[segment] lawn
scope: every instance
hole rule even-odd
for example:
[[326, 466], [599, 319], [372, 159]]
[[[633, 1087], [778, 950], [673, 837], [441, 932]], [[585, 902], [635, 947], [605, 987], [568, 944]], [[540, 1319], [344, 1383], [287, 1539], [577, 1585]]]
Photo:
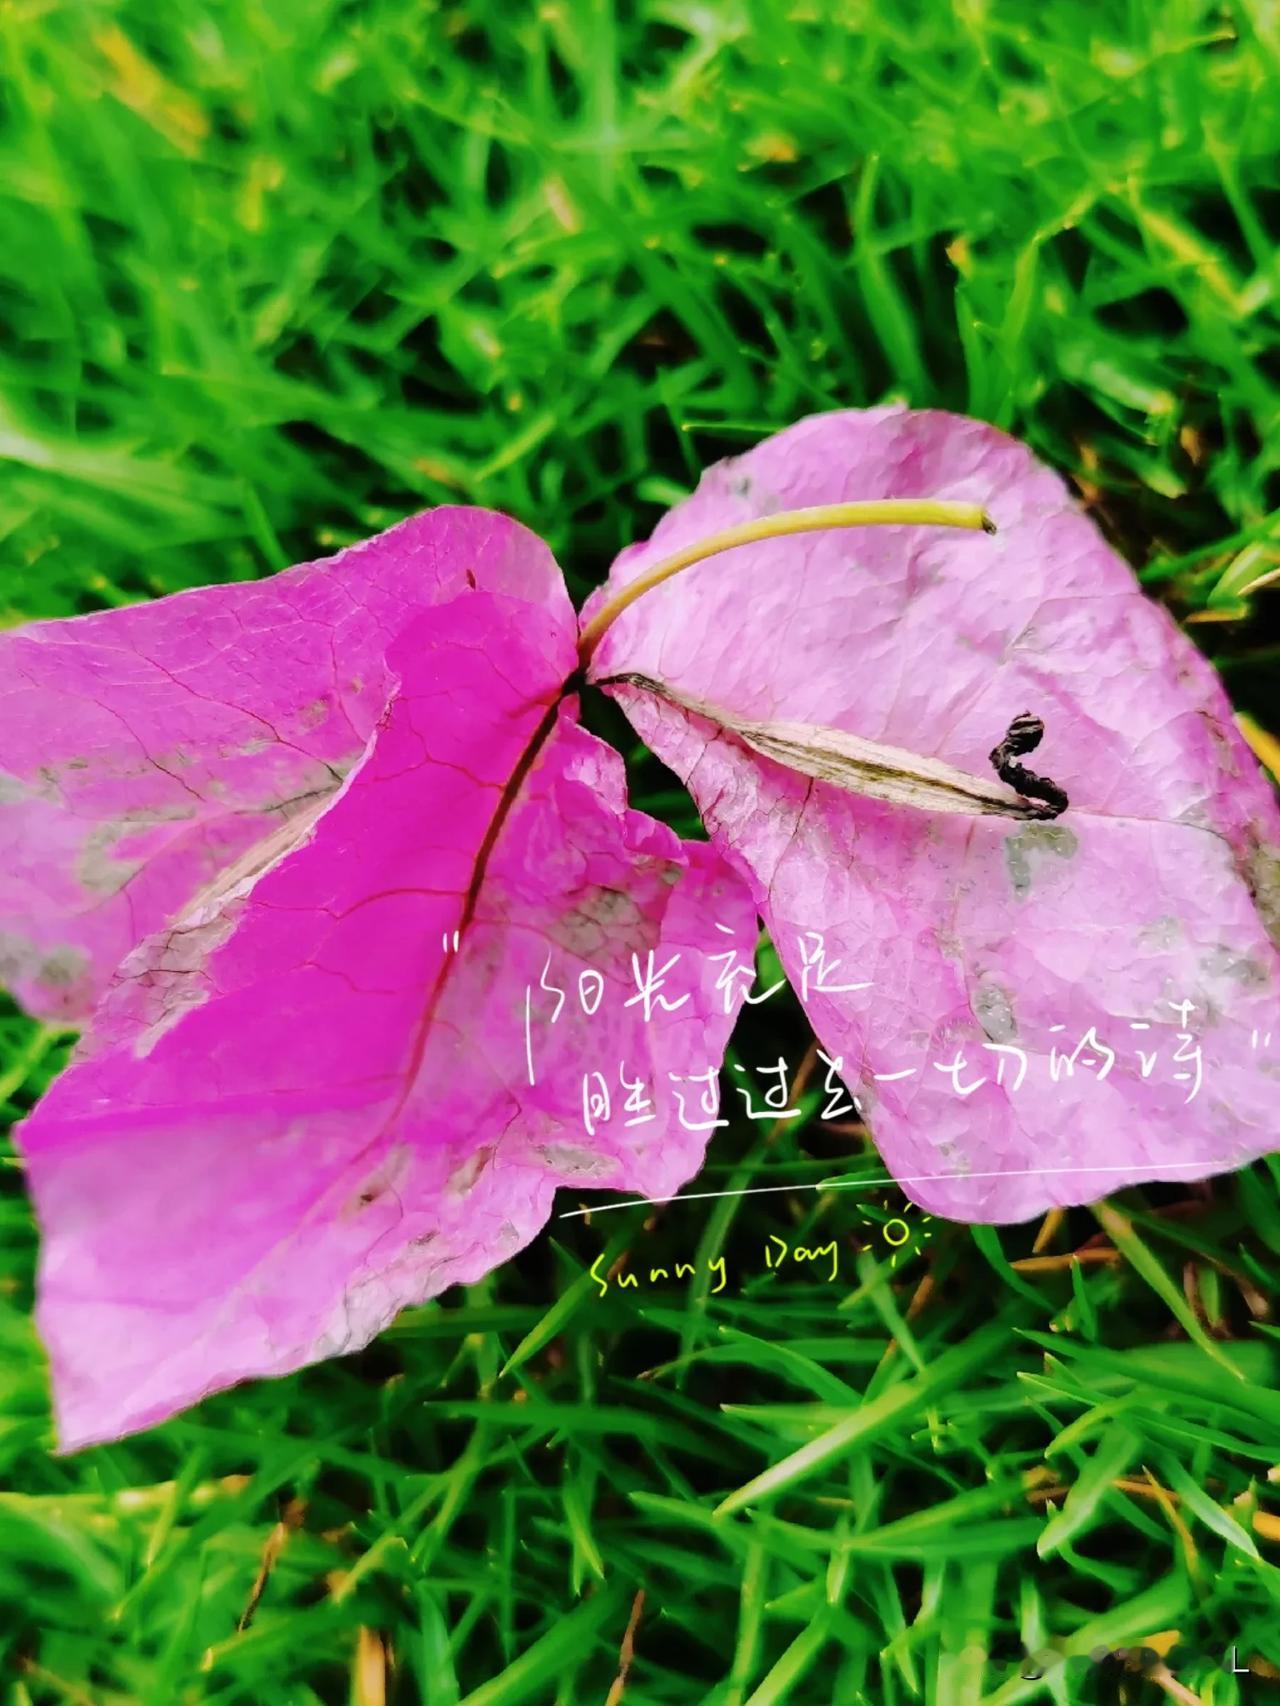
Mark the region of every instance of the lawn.
[[[1280, 766], [1280, 696], [1264, 579], [1280, 562], [1280, 18], [1266, 2], [1100, 1], [636, 0], [179, 0], [14, 0], [0, 12], [0, 623], [86, 612], [319, 557], [429, 505], [466, 502], [508, 511], [551, 542], [579, 600], [712, 462], [813, 411], [895, 400], [975, 414], [1017, 434], [1072, 481], [1100, 527], [1218, 665], [1257, 752]], [[366, 1352], [224, 1394], [148, 1433], [65, 1457], [53, 1454], [45, 1366], [30, 1320], [36, 1242], [18, 1159], [0, 1147], [0, 1691], [8, 1705], [774, 1706], [1280, 1700], [1280, 1157], [1203, 1186], [1155, 1186], [1019, 1228], [927, 1224], [895, 1188], [739, 1195], [562, 1219], [483, 1283], [408, 1311]], [[691, 1190], [736, 1193], [882, 1169], [859, 1131], [826, 1129], [803, 1012], [788, 995], [742, 1021], [741, 1059], [764, 1039], [796, 1068], [803, 1121], [733, 1123]], [[65, 1057], [70, 1042], [0, 1005], [0, 1115], [20, 1119]], [[586, 715], [626, 751], [635, 803], [696, 835], [693, 805], [599, 698]], [[1146, 1671], [1089, 1653], [1147, 1643]], [[625, 1251], [636, 1287], [605, 1283]], [[794, 1256], [835, 1243], [831, 1264]]]

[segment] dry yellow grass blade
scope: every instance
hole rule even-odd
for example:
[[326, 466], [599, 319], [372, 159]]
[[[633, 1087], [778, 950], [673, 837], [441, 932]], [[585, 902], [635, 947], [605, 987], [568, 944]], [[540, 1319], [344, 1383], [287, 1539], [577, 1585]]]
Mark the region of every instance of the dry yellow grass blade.
[[358, 1629], [352, 1672], [352, 1706], [386, 1706], [388, 1654], [383, 1638], [377, 1631], [361, 1625]]
[[1263, 728], [1245, 713], [1236, 713], [1236, 722], [1242, 734], [1260, 761], [1274, 775], [1280, 778], [1280, 739]]

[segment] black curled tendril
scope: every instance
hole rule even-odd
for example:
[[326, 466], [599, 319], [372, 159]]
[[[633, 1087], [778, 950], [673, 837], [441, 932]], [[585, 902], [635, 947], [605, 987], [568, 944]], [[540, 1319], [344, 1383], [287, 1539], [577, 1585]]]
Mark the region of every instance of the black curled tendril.
[[1000, 780], [1026, 798], [1039, 803], [1042, 808], [1036, 815], [1044, 819], [1056, 818], [1066, 810], [1069, 803], [1067, 794], [1054, 782], [1027, 769], [1018, 759], [1038, 746], [1044, 734], [1044, 722], [1028, 712], [1018, 715], [1010, 725], [1002, 741], [990, 754], [990, 760]]

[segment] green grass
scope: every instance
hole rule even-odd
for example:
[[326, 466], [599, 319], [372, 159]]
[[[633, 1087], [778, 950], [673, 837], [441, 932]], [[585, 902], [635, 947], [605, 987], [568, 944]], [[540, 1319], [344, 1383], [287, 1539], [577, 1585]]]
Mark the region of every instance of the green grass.
[[[509, 510], [553, 542], [580, 596], [709, 462], [810, 411], [895, 398], [975, 412], [1017, 432], [1080, 485], [1101, 524], [1221, 665], [1237, 703], [1274, 731], [1280, 720], [1260, 576], [1280, 561], [1280, 28], [1273, 6], [1162, 0], [903, 0], [545, 1], [180, 0], [174, 5], [14, 0], [0, 12], [0, 621], [84, 611], [318, 556], [428, 504], [461, 500]], [[34, 1240], [18, 1166], [6, 1151], [0, 1207], [0, 1686], [11, 1705], [317, 1702], [610, 1706], [639, 1592], [624, 1706], [1165, 1701], [1169, 1686], [1084, 1661], [1020, 1681], [1022, 1646], [1077, 1653], [1179, 1631], [1171, 1669], [1208, 1706], [1280, 1696], [1260, 1667], [1280, 1665], [1280, 1331], [1280, 1166], [1265, 1162], [1207, 1189], [1150, 1188], [1098, 1211], [1117, 1260], [1019, 1270], [1038, 1230], [918, 1226], [896, 1268], [879, 1225], [902, 1207], [894, 1192], [789, 1192], [562, 1221], [485, 1283], [409, 1313], [363, 1355], [225, 1394], [152, 1433], [64, 1459], [51, 1456], [44, 1368], [28, 1321]], [[807, 1121], [720, 1133], [699, 1189], [742, 1189], [875, 1166], [821, 1132]], [[0, 1100], [20, 1116], [64, 1048], [9, 1009], [0, 1012]], [[691, 808], [604, 709], [595, 711], [629, 751], [637, 800], [689, 829]], [[768, 1236], [839, 1247], [840, 1273], [763, 1262]], [[798, 1063], [808, 1041], [797, 1008], [771, 1003], [768, 1042]], [[592, 1278], [625, 1249], [641, 1286], [601, 1294]], [[1049, 1247], [1069, 1251], [1100, 1228], [1078, 1210]], [[695, 1262], [693, 1279], [648, 1285], [649, 1265]], [[1232, 1647], [1253, 1676], [1219, 1669]]]

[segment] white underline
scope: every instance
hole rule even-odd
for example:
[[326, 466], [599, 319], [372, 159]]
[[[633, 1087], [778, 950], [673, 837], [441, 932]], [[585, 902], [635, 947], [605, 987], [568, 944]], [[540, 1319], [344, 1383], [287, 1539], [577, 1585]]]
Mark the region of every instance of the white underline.
[[[837, 1181], [821, 1180], [814, 1183], [797, 1183], [733, 1190], [690, 1193], [658, 1198], [635, 1198], [562, 1213], [555, 1218], [571, 1218], [631, 1207], [801, 1190], [829, 1190], [869, 1188], [919, 1183], [1026, 1177], [1042, 1177], [1084, 1174], [1134, 1173], [1133, 1166], [1096, 1166], [1067, 1168], [1041, 1168], [913, 1176], [875, 1178], [864, 1180]], [[1166, 1171], [1190, 1168], [1200, 1170], [1211, 1169], [1220, 1163], [1200, 1161], [1151, 1163], [1160, 1169], [1149, 1182], [1157, 1182]], [[1237, 1163], [1223, 1161], [1222, 1165], [1230, 1167]]]

